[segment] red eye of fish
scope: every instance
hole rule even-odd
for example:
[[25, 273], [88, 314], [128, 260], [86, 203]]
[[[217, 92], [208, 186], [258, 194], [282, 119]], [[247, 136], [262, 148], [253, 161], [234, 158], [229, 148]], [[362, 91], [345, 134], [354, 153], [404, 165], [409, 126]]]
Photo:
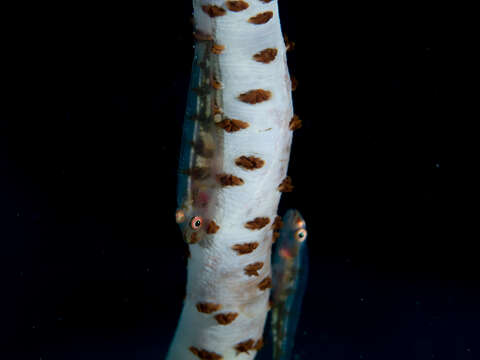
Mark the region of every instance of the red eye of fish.
[[191, 219], [190, 225], [193, 230], [199, 230], [201, 227], [203, 222], [202, 217], [198, 216], [196, 216]]
[[307, 231], [304, 229], [299, 229], [295, 232], [294, 236], [297, 241], [301, 242], [305, 241], [305, 240], [307, 236]]

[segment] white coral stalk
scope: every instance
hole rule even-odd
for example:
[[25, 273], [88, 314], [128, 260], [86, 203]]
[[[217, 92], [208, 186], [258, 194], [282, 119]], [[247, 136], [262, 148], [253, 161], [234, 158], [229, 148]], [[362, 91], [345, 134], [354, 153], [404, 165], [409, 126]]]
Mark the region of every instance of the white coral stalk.
[[226, 359], [246, 360], [254, 358], [262, 343], [263, 331], [268, 310], [271, 278], [271, 247], [277, 209], [282, 191], [288, 191], [289, 184], [286, 180], [292, 134], [289, 125], [293, 115], [291, 96], [291, 84], [286, 62], [286, 50], [281, 31], [277, 1], [259, 0], [239, 1], [193, 0], [197, 45], [194, 69], [198, 66], [198, 73], [192, 76], [192, 84], [197, 94], [190, 97], [191, 112], [186, 116], [179, 181], [179, 208], [177, 218], [190, 250], [186, 296], [180, 320], [166, 360]]

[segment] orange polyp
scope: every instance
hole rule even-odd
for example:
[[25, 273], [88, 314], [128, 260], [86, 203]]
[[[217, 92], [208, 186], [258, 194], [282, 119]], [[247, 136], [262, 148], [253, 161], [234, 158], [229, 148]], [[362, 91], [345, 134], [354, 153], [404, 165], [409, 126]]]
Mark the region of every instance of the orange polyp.
[[263, 291], [267, 289], [272, 287], [272, 279], [269, 277], [268, 277], [264, 279], [258, 284], [258, 288]]
[[202, 303], [200, 302], [196, 304], [196, 306], [197, 310], [202, 313], [210, 314], [217, 311], [221, 309], [222, 306], [219, 304], [206, 302]]
[[218, 6], [214, 5], [203, 5], [202, 8], [203, 11], [211, 17], [216, 17], [225, 15], [226, 11], [226, 10]]
[[245, 93], [240, 94], [238, 97], [239, 100], [243, 102], [251, 104], [255, 104], [263, 102], [268, 100], [271, 98], [272, 94], [270, 91], [262, 89], [254, 89], [256, 90], [251, 90]]
[[208, 351], [204, 349], [199, 349], [195, 347], [191, 346], [189, 349], [192, 353], [200, 359], [203, 360], [222, 360], [224, 357], [216, 353]]
[[258, 217], [250, 221], [249, 221], [243, 226], [251, 230], [257, 230], [262, 228], [266, 226], [270, 221], [271, 220], [267, 217]]
[[278, 53], [278, 50], [275, 48], [267, 48], [254, 55], [253, 54], [253, 59], [258, 62], [261, 62], [267, 64], [274, 60]]
[[175, 215], [176, 219], [176, 223], [179, 224], [184, 222], [185, 220], [185, 214], [183, 210], [179, 209], [180, 210], [177, 210]]
[[240, 1], [227, 1], [226, 4], [227, 8], [231, 11], [236, 12], [242, 11], [248, 8], [249, 6], [250, 5], [246, 2], [242, 0], [238, 0]]
[[221, 313], [223, 314], [218, 314], [214, 316], [215, 320], [221, 325], [227, 325], [231, 323], [236, 319], [239, 314], [237, 313]]
[[249, 350], [251, 350], [254, 348], [255, 340], [253, 339], [248, 339], [248, 340], [241, 342], [235, 345], [235, 350], [237, 351], [237, 355], [240, 353], [245, 353], [249, 354]]
[[259, 25], [267, 23], [273, 16], [273, 12], [271, 11], [265, 11], [267, 12], [260, 13], [255, 16], [252, 17], [247, 21], [253, 24]]

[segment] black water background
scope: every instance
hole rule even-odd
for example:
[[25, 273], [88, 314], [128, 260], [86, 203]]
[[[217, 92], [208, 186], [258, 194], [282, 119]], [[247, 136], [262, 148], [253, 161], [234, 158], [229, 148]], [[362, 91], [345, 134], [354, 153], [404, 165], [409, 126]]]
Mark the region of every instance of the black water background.
[[[185, 267], [184, 246], [173, 220], [178, 150], [192, 54], [190, 3], [153, 8], [136, 5], [108, 7], [31, 7], [12, 12], [4, 46], [6, 93], [0, 125], [0, 241], [2, 333], [2, 359], [161, 359], [173, 334], [184, 293]], [[289, 57], [292, 73], [300, 82], [294, 96], [296, 111], [305, 123], [295, 136], [290, 169], [297, 190], [283, 197], [280, 213], [293, 206], [301, 210], [309, 226], [310, 278], [296, 344], [302, 359], [471, 359], [478, 357], [479, 309], [478, 259], [473, 247], [478, 238], [472, 209], [477, 195], [473, 174], [477, 163], [470, 161], [472, 142], [463, 103], [469, 102], [467, 60], [453, 13], [437, 7], [319, 5], [315, 8], [290, 1], [282, 1], [281, 12], [285, 32], [296, 42], [296, 49]]]

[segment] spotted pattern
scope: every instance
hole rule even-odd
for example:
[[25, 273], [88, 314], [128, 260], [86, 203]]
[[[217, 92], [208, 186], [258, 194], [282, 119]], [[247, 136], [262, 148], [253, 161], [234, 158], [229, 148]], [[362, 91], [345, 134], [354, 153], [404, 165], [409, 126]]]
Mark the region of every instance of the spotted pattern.
[[[249, 123], [244, 121], [225, 117], [220, 107], [214, 101], [212, 116], [216, 126], [228, 133], [235, 133], [249, 127]], [[271, 91], [263, 89], [254, 89], [238, 95], [238, 100], [244, 103], [254, 105], [271, 99], [272, 95]], [[259, 157], [242, 155], [235, 159], [235, 163], [238, 167], [248, 170], [255, 170], [264, 167], [265, 161]], [[244, 353], [248, 354], [252, 350], [260, 350], [263, 346], [263, 338], [257, 339], [251, 338], [233, 345], [238, 354]], [[278, 48], [266, 48], [251, 56], [254, 61], [265, 64], [270, 64], [275, 60], [278, 54]], [[214, 39], [211, 35], [195, 31], [194, 36], [197, 41], [211, 41], [210, 52], [218, 56], [226, 50], [225, 45], [214, 43]], [[244, 180], [232, 174], [216, 174], [215, 179], [223, 187], [244, 185]], [[191, 346], [188, 350], [201, 360], [222, 360], [223, 356], [212, 351]], [[258, 242], [234, 244], [231, 249], [239, 255], [250, 254], [259, 246]], [[230, 325], [240, 314], [235, 312], [229, 312], [212, 315], [219, 325]], [[268, 23], [273, 17], [273, 11], [266, 11], [250, 17], [247, 21], [252, 24], [259, 25]], [[254, 231], [264, 228], [271, 220], [267, 217], [258, 217], [245, 223], [244, 227]], [[223, 308], [220, 304], [205, 302], [199, 302], [195, 305], [199, 312], [206, 314], [212, 314]], [[226, 15], [227, 11], [222, 7], [215, 5], [203, 5], [202, 9], [209, 17], [214, 18]], [[237, 13], [246, 10], [249, 6], [248, 2], [242, 0], [238, 1], [226, 1], [224, 5], [229, 11]], [[243, 270], [246, 276], [259, 276], [259, 272], [264, 266], [264, 262], [254, 262], [245, 266]], [[194, 167], [188, 170], [188, 174], [193, 178], [202, 180], [210, 176], [209, 168]], [[213, 157], [213, 151], [200, 141], [192, 145], [196, 153], [206, 158]], [[279, 192], [290, 192], [293, 188], [290, 177], [286, 177], [278, 187]], [[271, 277], [267, 276], [256, 285], [258, 289], [264, 291], [272, 287]], [[211, 219], [207, 226], [206, 234], [214, 234], [221, 228]], [[277, 216], [272, 226], [274, 239], [278, 235], [278, 231], [281, 227], [281, 218]], [[212, 78], [209, 85], [215, 90], [219, 91], [224, 87], [219, 79]], [[301, 121], [295, 116], [289, 124], [291, 131], [301, 127]], [[288, 48], [293, 48], [294, 44], [285, 39]], [[296, 81], [292, 78], [292, 90], [296, 89]], [[197, 241], [193, 232], [191, 241], [193, 244]], [[259, 0], [264, 3], [269, 3], [273, 0]], [[198, 88], [199, 94], [204, 90]]]

